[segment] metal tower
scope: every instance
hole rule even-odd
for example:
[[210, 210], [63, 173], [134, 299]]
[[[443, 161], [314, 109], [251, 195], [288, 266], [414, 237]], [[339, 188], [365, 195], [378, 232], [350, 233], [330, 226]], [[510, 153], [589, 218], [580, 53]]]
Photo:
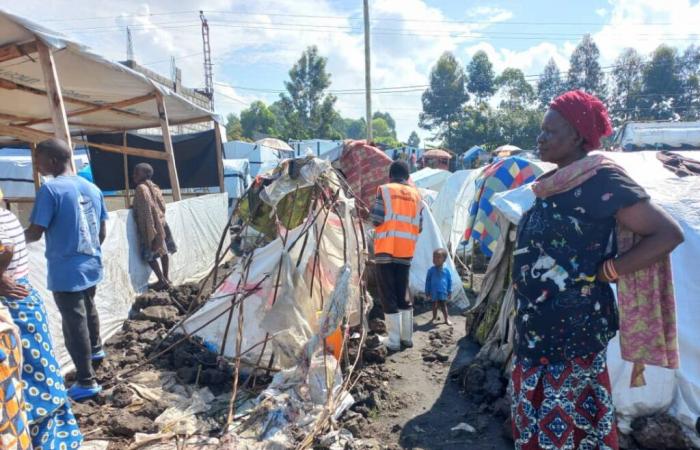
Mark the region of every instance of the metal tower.
[[213, 81], [213, 68], [211, 60], [211, 54], [209, 30], [208, 22], [202, 10], [200, 12], [200, 17], [202, 25], [202, 33], [203, 47], [204, 63], [205, 91], [210, 100], [210, 106], [212, 110], [214, 109], [213, 92], [214, 94]]

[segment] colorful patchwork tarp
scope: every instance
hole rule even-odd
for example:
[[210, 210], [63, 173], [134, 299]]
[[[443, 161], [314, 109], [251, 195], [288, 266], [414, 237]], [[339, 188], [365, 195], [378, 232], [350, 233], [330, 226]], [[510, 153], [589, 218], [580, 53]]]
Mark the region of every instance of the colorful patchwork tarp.
[[390, 158], [380, 150], [372, 146], [366, 144], [365, 141], [348, 141], [339, 162], [339, 167], [353, 192], [361, 201], [361, 207], [368, 209], [373, 205], [377, 192], [379, 186], [388, 182], [388, 169], [392, 162]]
[[509, 157], [497, 162], [486, 168], [476, 182], [476, 194], [470, 208], [466, 231], [464, 236], [465, 240], [472, 239], [479, 243], [484, 254], [490, 257], [495, 249], [500, 235], [500, 231], [497, 225], [496, 212], [491, 202], [493, 195], [497, 193], [513, 189], [535, 180], [543, 171], [529, 160], [516, 157]]

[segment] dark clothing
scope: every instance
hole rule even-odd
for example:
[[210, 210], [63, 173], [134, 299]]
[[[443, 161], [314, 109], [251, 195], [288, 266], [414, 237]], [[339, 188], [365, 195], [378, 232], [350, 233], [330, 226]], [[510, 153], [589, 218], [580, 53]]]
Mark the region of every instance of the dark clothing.
[[97, 288], [93, 287], [79, 292], [53, 292], [54, 298], [62, 317], [62, 323], [65, 345], [76, 367], [77, 380], [81, 385], [90, 386], [97, 380], [92, 364], [92, 354], [101, 350], [102, 344], [99, 332], [99, 319], [94, 299]]
[[649, 198], [643, 189], [627, 176], [613, 169], [602, 168], [593, 177], [574, 189], [542, 199], [538, 198], [532, 209], [525, 214], [519, 224], [512, 276], [516, 299], [516, 338], [515, 353], [520, 360], [543, 364], [558, 363], [599, 352], [605, 348], [618, 329], [618, 317], [612, 289], [608, 284], [598, 281], [596, 277], [600, 264], [617, 253], [614, 237], [617, 211]]
[[407, 299], [410, 265], [395, 263], [387, 263], [385, 264], [376, 264], [375, 267], [378, 287], [380, 296], [385, 314], [394, 314], [399, 312], [399, 310], [405, 310], [413, 308], [411, 302]]

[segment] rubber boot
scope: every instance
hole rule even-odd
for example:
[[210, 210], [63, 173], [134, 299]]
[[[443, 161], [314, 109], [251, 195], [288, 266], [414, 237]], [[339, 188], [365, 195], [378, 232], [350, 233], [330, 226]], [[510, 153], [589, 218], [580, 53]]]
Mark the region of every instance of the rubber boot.
[[412, 336], [413, 338], [413, 309], [408, 309], [406, 310], [400, 310], [399, 312], [401, 319], [401, 329], [400, 344], [407, 348], [413, 348]]
[[401, 350], [401, 345], [400, 341], [401, 337], [401, 313], [396, 313], [394, 314], [385, 314], [386, 323], [388, 335], [388, 339], [384, 342], [386, 346], [389, 351], [396, 352]]

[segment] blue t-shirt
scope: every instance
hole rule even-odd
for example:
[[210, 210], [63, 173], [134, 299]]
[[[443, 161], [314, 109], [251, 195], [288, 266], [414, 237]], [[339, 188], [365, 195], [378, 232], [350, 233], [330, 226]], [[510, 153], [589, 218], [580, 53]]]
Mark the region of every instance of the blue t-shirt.
[[45, 228], [46, 250], [45, 254], [48, 262], [48, 289], [54, 292], [78, 292], [96, 285], [101, 280], [103, 272], [99, 234], [101, 222], [107, 220], [108, 216], [102, 193], [95, 185], [79, 176], [60, 176], [45, 183], [37, 193], [35, 205], [31, 215], [30, 222]]
[[434, 266], [429, 269], [426, 280], [425, 293], [430, 296], [433, 301], [443, 301], [448, 300], [452, 290], [451, 276], [450, 271], [444, 267], [440, 268]]

